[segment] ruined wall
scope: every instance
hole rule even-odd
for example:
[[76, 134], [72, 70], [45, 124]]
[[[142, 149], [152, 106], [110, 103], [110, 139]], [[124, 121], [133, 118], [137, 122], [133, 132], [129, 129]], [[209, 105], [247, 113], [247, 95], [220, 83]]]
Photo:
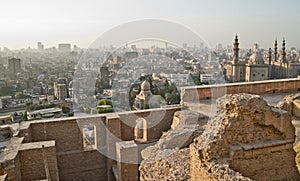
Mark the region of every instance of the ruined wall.
[[196, 144], [191, 144], [190, 147], [190, 172], [191, 180], [194, 181], [210, 180], [211, 181], [237, 181], [235, 180], [244, 181], [252, 181], [252, 179], [243, 176], [239, 173], [231, 169], [228, 164], [219, 164], [216, 162], [208, 162], [203, 159], [203, 155], [201, 151], [200, 153]]
[[292, 122], [295, 128], [295, 132], [296, 138], [295, 142], [294, 149], [296, 152], [296, 161], [299, 172], [300, 174], [300, 141], [299, 143], [300, 137], [300, 93], [296, 93], [298, 94], [294, 94], [286, 96], [283, 100], [279, 102], [276, 106], [277, 107], [281, 109], [285, 110], [292, 116], [293, 122]]
[[136, 124], [136, 120], [139, 118], [145, 118], [147, 121], [148, 131], [147, 129], [148, 136], [148, 140], [158, 140], [161, 136], [163, 131], [167, 131], [171, 127], [173, 115], [175, 112], [181, 109], [180, 107], [174, 107], [176, 108], [155, 109], [146, 110], [129, 112], [123, 113], [119, 113], [119, 118], [121, 122], [121, 128], [122, 138], [124, 141], [133, 140], [134, 138], [134, 128]]
[[183, 103], [188, 102], [199, 101], [197, 100], [205, 99], [218, 98], [226, 94], [248, 93], [251, 94], [261, 94], [272, 93], [287, 92], [300, 91], [300, 79], [296, 78], [291, 79], [269, 80], [265, 81], [249, 82], [237, 83], [217, 85], [202, 86], [182, 87], [181, 90], [181, 99]]
[[70, 180], [70, 181], [77, 180], [106, 180], [107, 178], [106, 157], [96, 150], [93, 150], [89, 151], [80, 151], [64, 154], [57, 154], [60, 179], [61, 180], [67, 181]]
[[190, 164], [189, 148], [183, 148], [185, 149], [175, 150], [170, 154], [166, 154], [166, 156], [159, 159], [149, 160], [148, 159], [146, 163], [144, 162], [140, 167], [140, 180], [146, 180], [144, 181], [155, 180], [190, 180], [190, 174], [189, 176], [190, 168]]
[[[104, 117], [100, 115], [75, 119], [66, 118], [59, 120], [58, 119], [29, 122], [29, 125], [24, 125], [24, 129], [20, 132], [26, 136], [28, 140], [39, 143], [44, 140], [54, 140], [56, 145], [57, 162], [59, 170], [59, 178], [62, 180], [100, 180], [107, 179], [107, 158], [97, 150], [83, 151], [83, 147], [82, 126], [91, 123], [99, 128], [94, 131], [98, 132], [99, 138], [96, 138], [98, 149], [106, 149], [106, 134], [104, 133], [105, 121], [101, 118]], [[26, 165], [26, 163], [21, 162], [21, 165]], [[41, 166], [41, 162], [35, 164]], [[41, 175], [45, 174], [45, 172], [41, 171]], [[99, 125], [101, 121], [102, 125]], [[31, 149], [28, 154], [32, 151]]]
[[[246, 177], [250, 177], [256, 180], [262, 180], [266, 181], [273, 180], [297, 180], [300, 178], [296, 176], [299, 174], [295, 167], [295, 159], [296, 153], [291, 149], [293, 146], [293, 139], [291, 142], [277, 145], [273, 145], [274, 143], [267, 145], [262, 146], [259, 148], [245, 150], [245, 148], [240, 149], [235, 151], [230, 164], [230, 167], [234, 170], [241, 173]], [[276, 177], [270, 177], [270, 174], [274, 174], [276, 170]], [[254, 166], [250, 165], [256, 165]]]
[[[292, 121], [287, 112], [269, 107], [265, 101], [261, 97], [247, 94], [236, 94], [232, 95], [227, 95], [217, 100], [217, 116], [209, 121], [202, 135], [198, 137], [190, 147], [191, 151], [191, 176], [192, 180], [235, 180], [238, 176], [242, 180], [256, 179], [257, 180], [299, 180], [300, 178], [296, 166], [295, 159], [295, 154], [292, 148], [292, 144], [294, 140], [294, 129], [292, 125]], [[240, 176], [237, 172], [240, 172]]]
[[143, 159], [141, 163], [139, 168], [140, 172], [140, 180], [190, 180], [190, 161], [189, 148], [187, 148], [193, 141], [193, 139], [199, 136], [203, 131], [203, 126], [207, 123], [208, 117], [203, 115], [198, 112], [189, 110], [182, 110], [174, 113], [172, 122], [171, 129], [164, 133], [155, 145], [145, 148], [141, 153]]

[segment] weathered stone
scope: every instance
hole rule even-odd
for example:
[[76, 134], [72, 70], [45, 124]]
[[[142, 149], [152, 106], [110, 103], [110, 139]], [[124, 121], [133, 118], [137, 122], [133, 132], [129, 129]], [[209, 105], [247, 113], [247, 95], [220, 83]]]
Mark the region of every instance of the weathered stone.
[[198, 136], [204, 130], [199, 130], [191, 128], [192, 129], [175, 130], [171, 130], [169, 131], [165, 134], [162, 137], [158, 142], [157, 145], [160, 149], [170, 149], [179, 148], [183, 148], [187, 146], [192, 142], [194, 138]]
[[[245, 94], [237, 94], [233, 95], [227, 95], [217, 100], [217, 116], [209, 121], [203, 133], [196, 139], [194, 143], [190, 145], [191, 167], [191, 180], [249, 180], [253, 179], [258, 180], [300, 180], [294, 159], [295, 155], [292, 149], [292, 145], [294, 138], [294, 129], [291, 123], [291, 118], [287, 112], [276, 109], [272, 109], [261, 97], [255, 95]], [[241, 149], [237, 149], [236, 145], [241, 145]], [[259, 147], [256, 145], [263, 145], [263, 147]]]
[[173, 180], [190, 180], [189, 171], [190, 173], [189, 154], [189, 148], [184, 148], [186, 149], [175, 150], [177, 149], [169, 150], [173, 153], [168, 153], [167, 155], [160, 159], [155, 158], [157, 159], [155, 161], [145, 162], [142, 163], [139, 169], [140, 171], [140, 180]]
[[205, 125], [208, 119], [207, 117], [195, 111], [187, 110], [182, 111], [178, 111], [174, 114], [172, 126], [172, 129], [164, 133], [160, 139], [156, 144], [145, 149], [141, 153], [144, 160], [143, 160], [140, 166], [140, 179], [143, 180], [185, 180], [189, 180], [190, 176], [189, 175], [189, 149], [185, 148], [198, 136], [203, 132], [203, 125]]
[[198, 125], [202, 126], [206, 124], [207, 122], [207, 117], [204, 115], [198, 112], [189, 110], [181, 110], [183, 111], [179, 111], [175, 112], [172, 123], [171, 128], [172, 129], [182, 129], [189, 125]]

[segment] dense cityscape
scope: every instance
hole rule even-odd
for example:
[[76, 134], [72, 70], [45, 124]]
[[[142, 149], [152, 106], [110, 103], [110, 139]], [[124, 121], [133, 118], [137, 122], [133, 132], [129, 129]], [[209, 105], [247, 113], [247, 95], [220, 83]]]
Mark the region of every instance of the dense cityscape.
[[[119, 111], [160, 107], [172, 104], [180, 104], [179, 90], [181, 86], [216, 84], [231, 82], [255, 81], [272, 79], [297, 77], [300, 73], [299, 50], [293, 47], [287, 49], [283, 39], [282, 50], [278, 50], [276, 41], [273, 49], [260, 49], [256, 42], [253, 48], [239, 50], [238, 36], [236, 35], [233, 45], [224, 47], [220, 43], [214, 48], [205, 48], [203, 44], [191, 46], [184, 44], [182, 48], [169, 46], [163, 42], [164, 47], [154, 46], [147, 48], [140, 48], [133, 44], [116, 49], [112, 45], [108, 48], [104, 47], [97, 49], [81, 49], [75, 45], [71, 49], [71, 44], [59, 44], [58, 47], [45, 48], [41, 42], [37, 42], [37, 47], [18, 50], [10, 50], [3, 48], [1, 52], [1, 87], [0, 91], [1, 99], [1, 114], [5, 117], [10, 116], [16, 123], [23, 120], [40, 119], [58, 117], [73, 116], [74, 112], [95, 113], [113, 112], [115, 107], [115, 111]], [[150, 85], [151, 94], [156, 95], [151, 106], [147, 105], [135, 105], [136, 96], [140, 93], [142, 82], [146, 80]], [[78, 79], [78, 87], [74, 95], [73, 80], [75, 71]], [[92, 98], [88, 104], [86, 97]], [[91, 81], [92, 85], [85, 83]]]

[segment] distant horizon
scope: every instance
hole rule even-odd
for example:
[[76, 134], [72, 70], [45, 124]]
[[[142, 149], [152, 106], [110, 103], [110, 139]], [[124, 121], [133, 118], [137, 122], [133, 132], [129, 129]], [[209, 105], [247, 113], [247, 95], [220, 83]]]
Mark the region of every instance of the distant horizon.
[[300, 1], [296, 0], [283, 1], [275, 0], [254, 0], [250, 1], [228, 0], [229, 1], [215, 0], [208, 1], [202, 0], [194, 0], [184, 1], [176, 0], [154, 1], [138, 0], [125, 1], [117, 0], [97, 0], [79, 1], [63, 0], [59, 1], [47, 0], [42, 1], [34, 0], [21, 1], [14, 0], [1, 2], [0, 21], [1, 25], [0, 34], [0, 48], [6, 47], [12, 50], [30, 47], [36, 49], [36, 43], [40, 41], [47, 47], [52, 47], [64, 42], [77, 45], [78, 47], [87, 48], [100, 36], [111, 29], [122, 24], [138, 20], [149, 19], [159, 19], [174, 22], [182, 25], [190, 29], [201, 37], [213, 47], [220, 43], [224, 46], [232, 45], [235, 33], [239, 33], [240, 47], [244, 49], [251, 48], [254, 43], [258, 43], [260, 47], [265, 49], [273, 47], [274, 41], [277, 37], [279, 44], [285, 37], [287, 48], [293, 47], [300, 48], [299, 24], [300, 14], [298, 11]]

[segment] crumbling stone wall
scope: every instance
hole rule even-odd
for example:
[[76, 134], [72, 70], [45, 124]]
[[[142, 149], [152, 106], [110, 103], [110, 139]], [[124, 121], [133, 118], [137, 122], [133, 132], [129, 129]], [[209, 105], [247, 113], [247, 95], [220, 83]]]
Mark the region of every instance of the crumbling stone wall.
[[175, 112], [172, 122], [171, 129], [163, 134], [159, 141], [155, 145], [148, 147], [142, 151], [143, 160], [139, 168], [140, 172], [140, 180], [190, 180], [190, 163], [189, 148], [187, 148], [193, 140], [196, 137], [203, 132], [203, 127], [207, 122], [208, 118], [205, 116], [195, 111], [187, 110], [183, 110]]
[[295, 131], [287, 112], [272, 108], [259, 96], [247, 94], [237, 94], [231, 95], [229, 94], [217, 100], [217, 116], [209, 121], [202, 135], [198, 137], [190, 147], [191, 165], [191, 180], [248, 180], [252, 179], [259, 180], [300, 180], [295, 161], [293, 161], [295, 154], [292, 149], [292, 144], [294, 140], [294, 133]]
[[300, 174], [300, 141], [299, 143], [300, 137], [300, 93], [296, 93], [298, 94], [292, 94], [287, 96], [275, 106], [281, 109], [285, 110], [291, 115], [293, 120], [292, 122], [295, 128], [295, 134], [296, 138], [295, 142], [294, 149], [296, 153], [296, 161], [299, 172]]
[[169, 154], [166, 154], [166, 156], [159, 159], [153, 160], [152, 161], [148, 160], [148, 163], [143, 163], [140, 167], [140, 180], [146, 180], [144, 181], [153, 180], [186, 180], [190, 180], [190, 174], [189, 176], [190, 166], [189, 162], [190, 164], [189, 148], [183, 148], [185, 149], [181, 149], [173, 150], [173, 152]]

